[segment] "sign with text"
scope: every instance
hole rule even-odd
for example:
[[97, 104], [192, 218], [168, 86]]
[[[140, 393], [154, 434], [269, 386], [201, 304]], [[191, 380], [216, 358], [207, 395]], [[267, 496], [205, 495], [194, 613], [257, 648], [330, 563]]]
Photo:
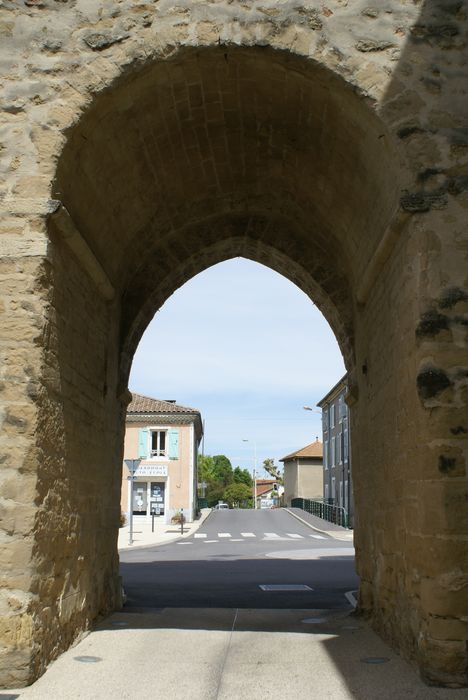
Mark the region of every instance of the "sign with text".
[[167, 476], [168, 472], [168, 468], [167, 465], [141, 465], [141, 463], [135, 472], [135, 476], [139, 477], [150, 476]]

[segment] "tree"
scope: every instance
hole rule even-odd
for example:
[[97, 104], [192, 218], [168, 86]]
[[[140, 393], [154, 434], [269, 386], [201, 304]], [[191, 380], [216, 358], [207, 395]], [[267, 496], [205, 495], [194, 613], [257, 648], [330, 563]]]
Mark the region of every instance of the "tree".
[[252, 496], [252, 491], [250, 487], [243, 483], [232, 483], [224, 490], [223, 499], [228, 503], [230, 507], [237, 506], [241, 504], [245, 504]]
[[208, 455], [202, 456], [198, 456], [198, 483], [206, 482], [205, 495], [209, 506], [215, 506], [219, 500], [222, 500], [224, 491], [227, 486], [233, 482], [233, 470], [230, 460], [224, 455], [218, 455], [212, 456]]
[[281, 476], [279, 468], [274, 465], [274, 460], [270, 458], [268, 458], [263, 461], [264, 470], [265, 469], [270, 476], [277, 480], [281, 480]]
[[216, 481], [223, 483], [226, 486], [233, 482], [233, 471], [231, 463], [229, 459], [224, 455], [216, 455], [212, 457], [214, 464], [214, 474]]
[[207, 482], [214, 479], [214, 462], [213, 457], [210, 456], [198, 455], [198, 481], [201, 482], [203, 481]]
[[253, 482], [252, 477], [250, 473], [247, 469], [241, 469], [239, 466], [234, 469], [233, 475], [233, 479], [235, 483], [243, 483], [251, 488], [253, 486]]

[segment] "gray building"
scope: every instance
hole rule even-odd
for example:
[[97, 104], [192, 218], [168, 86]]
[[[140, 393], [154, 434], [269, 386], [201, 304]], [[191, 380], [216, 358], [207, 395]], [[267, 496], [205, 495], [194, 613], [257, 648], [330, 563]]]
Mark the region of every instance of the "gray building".
[[316, 404], [322, 409], [323, 445], [323, 497], [328, 502], [344, 508], [348, 515], [350, 525], [353, 525], [354, 507], [351, 464], [348, 407], [345, 400], [347, 392], [347, 374]]

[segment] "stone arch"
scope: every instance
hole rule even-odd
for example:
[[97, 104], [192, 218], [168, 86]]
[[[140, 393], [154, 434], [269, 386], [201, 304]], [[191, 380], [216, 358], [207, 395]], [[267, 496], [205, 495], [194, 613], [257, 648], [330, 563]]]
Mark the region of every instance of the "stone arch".
[[[241, 254], [269, 265], [289, 277], [315, 299], [335, 331], [351, 372], [357, 509], [356, 540], [361, 585], [360, 605], [378, 630], [419, 666], [428, 681], [466, 684], [466, 582], [466, 549], [457, 535], [466, 478], [461, 442], [465, 428], [455, 413], [466, 399], [459, 311], [466, 302], [460, 235], [463, 149], [458, 106], [445, 99], [442, 111], [419, 85], [425, 65], [431, 65], [434, 43], [449, 53], [454, 32], [436, 33], [430, 1], [419, 10], [398, 2], [392, 41], [354, 39], [362, 15], [351, 16], [351, 42], [342, 33], [352, 10], [336, 7], [329, 22], [317, 9], [287, 4], [266, 14], [256, 7], [220, 11], [216, 5], [168, 8], [161, 2], [153, 19], [127, 10], [92, 19], [69, 7], [62, 12], [70, 32], [62, 54], [55, 43], [43, 44], [40, 62], [49, 108], [32, 93], [24, 111], [15, 103], [6, 111], [26, 128], [8, 144], [22, 156], [11, 161], [5, 202], [11, 205], [4, 288], [11, 289], [11, 273], [30, 284], [10, 312], [3, 333], [12, 348], [6, 366], [14, 379], [4, 399], [9, 493], [18, 493], [2, 523], [10, 546], [5, 589], [5, 651], [1, 673], [6, 685], [29, 682], [97, 616], [120, 604], [116, 542], [121, 438], [127, 397], [125, 383], [132, 352], [152, 313], [181, 282], [214, 262]], [[405, 22], [418, 30], [408, 52], [392, 42]], [[22, 27], [24, 40], [37, 44], [35, 7]], [[437, 57], [441, 67], [451, 77], [450, 59]], [[229, 83], [225, 101], [212, 97]], [[430, 167], [438, 157], [446, 170]], [[211, 157], [201, 159], [202, 141]], [[97, 493], [107, 493], [97, 508]]]
[[[353, 302], [351, 288], [361, 275], [397, 210], [400, 176], [394, 141], [370, 105], [358, 98], [350, 85], [322, 65], [267, 48], [209, 47], [202, 49], [180, 49], [172, 58], [124, 71], [113, 87], [99, 94], [78, 124], [72, 127], [58, 165], [53, 197], [61, 201], [79, 231], [99, 259], [107, 258], [104, 269], [123, 300], [121, 332], [125, 335], [135, 323], [136, 295], [158, 297], [150, 271], [145, 269], [150, 258], [168, 259], [171, 266], [191, 267], [191, 256], [217, 242], [214, 262], [244, 250], [249, 255], [265, 257], [266, 246], [276, 247], [279, 270], [290, 277], [290, 264], [279, 260], [296, 259], [314, 282], [322, 306], [351, 362]], [[236, 242], [223, 253], [219, 239], [226, 237]], [[379, 211], [369, 212], [364, 203], [374, 201]]]

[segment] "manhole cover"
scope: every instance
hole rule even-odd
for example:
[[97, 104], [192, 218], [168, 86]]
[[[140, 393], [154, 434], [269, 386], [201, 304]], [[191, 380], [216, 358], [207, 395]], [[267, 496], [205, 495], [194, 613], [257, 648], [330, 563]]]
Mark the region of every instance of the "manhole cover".
[[312, 591], [313, 589], [308, 586], [304, 584], [263, 584], [258, 586], [264, 591]]
[[386, 657], [366, 657], [359, 660], [363, 663], [370, 664], [381, 664], [386, 663], [390, 661], [390, 658]]
[[87, 663], [96, 663], [102, 661], [102, 658], [94, 656], [90, 656], [82, 655], [84, 656], [80, 656], [74, 657], [74, 659], [80, 662]]
[[312, 618], [306, 618], [301, 621], [302, 623], [307, 624], [320, 624], [325, 623], [327, 622], [326, 618], [314, 617], [310, 617]]

